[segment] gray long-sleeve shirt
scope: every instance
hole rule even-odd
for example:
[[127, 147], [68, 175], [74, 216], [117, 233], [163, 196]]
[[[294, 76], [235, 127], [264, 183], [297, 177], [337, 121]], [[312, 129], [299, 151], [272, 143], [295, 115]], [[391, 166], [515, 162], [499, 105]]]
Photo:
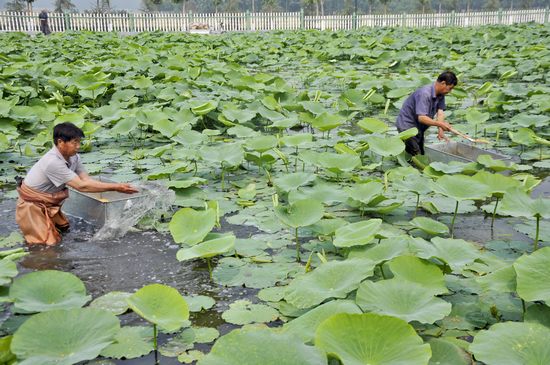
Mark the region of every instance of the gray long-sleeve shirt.
[[402, 106], [396, 122], [396, 126], [399, 132], [416, 127], [419, 131], [419, 133], [424, 133], [430, 126], [420, 123], [418, 117], [424, 115], [433, 118], [439, 109], [445, 110], [445, 95], [436, 96], [434, 83], [422, 87], [418, 89], [406, 99]]

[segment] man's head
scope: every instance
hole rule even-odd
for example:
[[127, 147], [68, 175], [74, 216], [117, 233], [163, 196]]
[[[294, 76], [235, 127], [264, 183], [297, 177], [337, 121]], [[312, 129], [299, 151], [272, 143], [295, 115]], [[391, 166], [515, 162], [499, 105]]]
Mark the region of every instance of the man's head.
[[435, 86], [436, 95], [445, 95], [451, 92], [453, 88], [457, 85], [458, 81], [457, 77], [452, 71], [447, 71], [440, 74], [437, 79]]
[[64, 156], [69, 157], [74, 155], [79, 151], [81, 138], [84, 138], [84, 134], [82, 130], [73, 124], [68, 122], [64, 122], [66, 123], [61, 123], [55, 126], [53, 132], [53, 136], [54, 144], [58, 149]]

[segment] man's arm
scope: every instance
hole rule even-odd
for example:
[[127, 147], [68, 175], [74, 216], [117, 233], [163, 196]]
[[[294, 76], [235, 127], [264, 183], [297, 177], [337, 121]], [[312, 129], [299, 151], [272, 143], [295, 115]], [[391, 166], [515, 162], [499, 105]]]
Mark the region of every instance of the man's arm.
[[[444, 134], [444, 130], [440, 127], [438, 127], [438, 136], [437, 136], [439, 140], [444, 140], [448, 142], [449, 140], [449, 138]], [[445, 119], [444, 110], [440, 109], [438, 109], [436, 119], [440, 122], [445, 122]]]
[[[418, 118], [419, 122], [425, 125], [431, 126], [435, 126], [442, 129], [444, 131], [449, 131], [451, 127], [451, 125], [445, 121], [443, 120], [436, 120], [431, 118], [426, 115], [419, 115]], [[439, 111], [438, 114], [439, 116]]]
[[67, 181], [67, 185], [79, 191], [86, 192], [96, 192], [115, 191], [129, 194], [138, 192], [138, 190], [129, 184], [125, 183], [112, 183], [102, 182], [94, 179], [88, 176], [87, 173], [81, 173], [82, 177], [81, 176], [77, 176], [68, 182]]

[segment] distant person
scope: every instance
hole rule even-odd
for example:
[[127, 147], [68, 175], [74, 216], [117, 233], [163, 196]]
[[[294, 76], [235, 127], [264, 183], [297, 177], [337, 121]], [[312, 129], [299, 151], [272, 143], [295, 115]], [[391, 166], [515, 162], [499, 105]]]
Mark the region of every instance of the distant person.
[[448, 140], [444, 133], [451, 130], [452, 126], [445, 120], [444, 111], [446, 107], [445, 102], [445, 95], [451, 92], [458, 82], [456, 75], [453, 72], [447, 71], [441, 74], [433, 84], [426, 85], [418, 89], [407, 98], [401, 108], [396, 124], [397, 130], [401, 132], [415, 127], [419, 130], [417, 135], [406, 140], [405, 143], [407, 152], [412, 155], [424, 154], [424, 133], [430, 126], [434, 126], [438, 127], [438, 140]]
[[81, 142], [84, 135], [83, 131], [72, 123], [62, 123], [55, 126], [53, 132], [54, 145], [30, 170], [24, 179], [19, 178], [17, 190], [19, 195], [16, 207], [16, 220], [24, 236], [27, 243], [54, 245], [61, 241], [60, 231], [66, 231], [69, 227], [69, 223], [66, 217], [61, 211], [61, 207], [64, 201], [69, 195], [66, 185], [83, 192], [95, 192], [116, 191], [129, 194], [136, 193], [137, 189], [126, 183], [106, 183], [91, 178], [87, 173], [78, 154]]
[[49, 27], [48, 18], [48, 13], [46, 9], [43, 9], [40, 13], [38, 17], [40, 22], [40, 31], [45, 35], [49, 35], [51, 32]]

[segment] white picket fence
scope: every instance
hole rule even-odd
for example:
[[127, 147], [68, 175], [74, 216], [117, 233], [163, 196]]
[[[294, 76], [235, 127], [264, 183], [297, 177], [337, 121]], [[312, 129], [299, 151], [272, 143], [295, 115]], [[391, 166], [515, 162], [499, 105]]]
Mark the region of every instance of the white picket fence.
[[[207, 26], [210, 31], [258, 31], [312, 29], [329, 30], [349, 30], [367, 27], [434, 27], [453, 26], [464, 27], [497, 24], [509, 25], [528, 22], [549, 23], [550, 11], [546, 9], [516, 10], [485, 12], [414, 14], [354, 15], [304, 16], [302, 12], [290, 13], [219, 13], [213, 14], [151, 13], [103, 14], [73, 13], [50, 13], [48, 21], [51, 32], [75, 31], [116, 32], [130, 33], [152, 31], [175, 32], [188, 31], [200, 24]], [[0, 12], [0, 32], [40, 32], [38, 13], [24, 12]]]

